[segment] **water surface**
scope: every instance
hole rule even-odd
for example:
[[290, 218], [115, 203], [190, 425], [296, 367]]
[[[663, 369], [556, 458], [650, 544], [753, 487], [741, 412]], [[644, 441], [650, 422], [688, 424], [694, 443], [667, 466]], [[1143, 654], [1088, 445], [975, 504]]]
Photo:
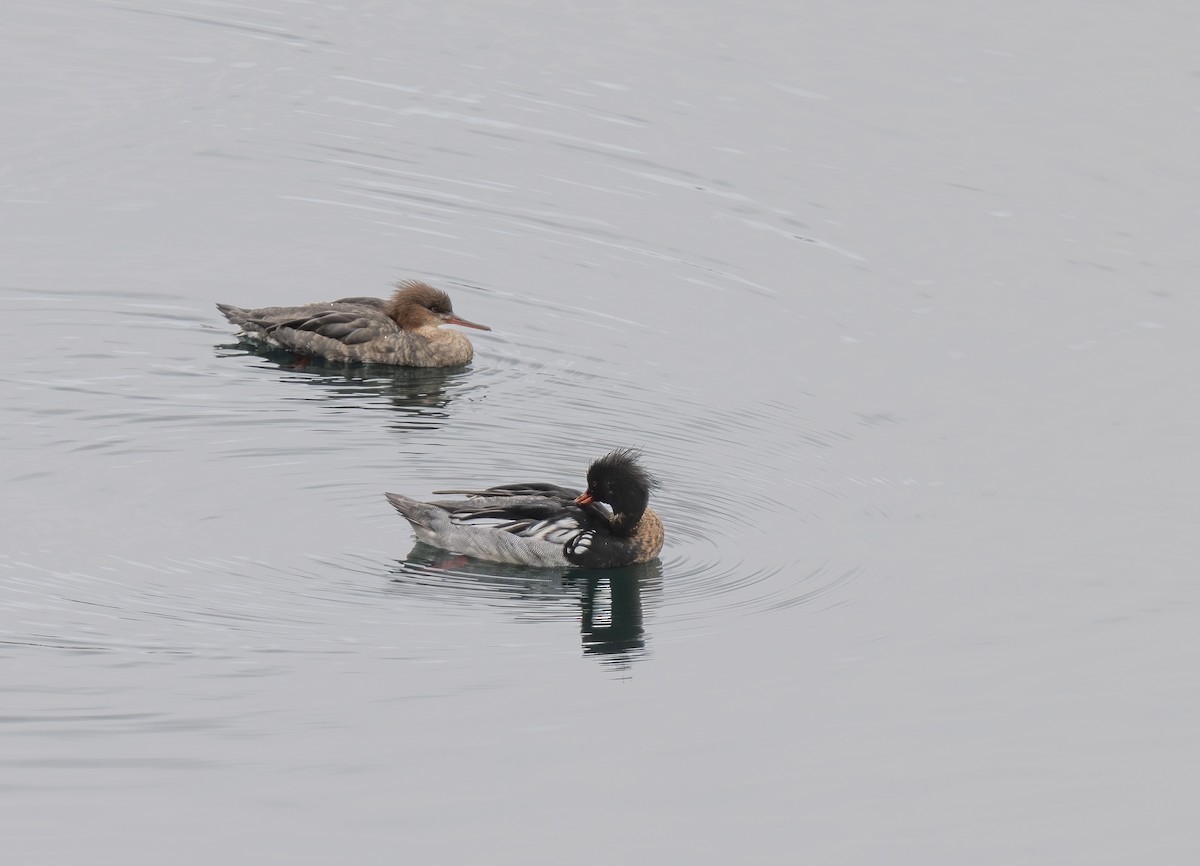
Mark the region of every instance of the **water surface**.
[[[208, 863], [233, 856], [311, 862], [652, 862], [1187, 863], [1199, 856], [1186, 791], [1198, 761], [1191, 653], [1196, 651], [1194, 382], [1197, 89], [1187, 5], [1138, 11], [1060, 1], [1028, 14], [942, 4], [863, 10], [780, 4], [569, 6], [538, 4], [89, 3], [13, 4], [2, 38], [14, 83], [3, 91], [0, 329], [4, 337], [0, 613], [4, 843], [12, 862]], [[617, 445], [643, 448], [669, 538], [659, 562], [615, 572], [544, 572], [473, 562], [418, 544], [381, 494], [526, 480], [580, 485], [588, 462]], [[404, 277], [445, 287], [462, 316], [489, 324], [468, 367], [433, 372], [309, 364], [239, 345], [213, 304], [260, 306], [386, 292]]]

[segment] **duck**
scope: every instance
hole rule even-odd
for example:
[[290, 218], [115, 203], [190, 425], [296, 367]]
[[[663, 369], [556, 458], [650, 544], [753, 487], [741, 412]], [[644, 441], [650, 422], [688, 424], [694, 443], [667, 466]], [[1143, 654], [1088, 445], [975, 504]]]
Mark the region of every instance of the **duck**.
[[411, 280], [399, 282], [391, 298], [355, 297], [298, 306], [248, 309], [217, 303], [219, 311], [232, 323], [240, 327], [239, 335], [252, 341], [331, 361], [415, 367], [447, 367], [464, 365], [472, 360], [474, 351], [470, 339], [457, 331], [441, 330], [440, 325], [450, 324], [487, 331], [492, 328], [456, 316], [448, 294], [421, 281]]
[[641, 464], [639, 451], [619, 448], [593, 461], [586, 472], [587, 486], [584, 491], [538, 482], [508, 484], [477, 490], [434, 490], [435, 495], [465, 495], [466, 499], [421, 501], [396, 493], [384, 494], [393, 507], [409, 522], [419, 540], [444, 550], [485, 560], [538, 567], [574, 566], [592, 569], [619, 568], [656, 559], [663, 547], [664, 529], [660, 517], [648, 506], [651, 489], [659, 485]]

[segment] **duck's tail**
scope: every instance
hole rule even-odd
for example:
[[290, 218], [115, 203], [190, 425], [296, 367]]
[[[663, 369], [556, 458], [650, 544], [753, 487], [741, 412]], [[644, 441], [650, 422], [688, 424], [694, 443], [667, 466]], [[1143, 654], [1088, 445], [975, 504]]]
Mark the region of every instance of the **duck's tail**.
[[216, 303], [218, 309], [231, 323], [241, 325], [249, 320], [248, 311], [230, 304]]
[[399, 494], [385, 492], [385, 496], [392, 506], [413, 526], [431, 531], [436, 531], [441, 523], [446, 523], [446, 513], [441, 509], [427, 503], [415, 500]]

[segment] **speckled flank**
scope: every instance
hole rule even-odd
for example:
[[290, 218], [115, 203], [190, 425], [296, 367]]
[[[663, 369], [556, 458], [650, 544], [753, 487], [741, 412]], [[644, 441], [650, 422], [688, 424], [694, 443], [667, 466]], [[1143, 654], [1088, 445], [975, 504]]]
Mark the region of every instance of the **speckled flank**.
[[334, 361], [367, 363], [414, 367], [450, 367], [468, 363], [473, 357], [473, 347], [469, 339], [460, 333], [431, 326], [408, 332], [397, 330], [391, 333], [376, 333], [369, 341], [358, 344], [350, 344], [305, 327], [296, 328], [288, 325], [278, 325], [265, 336], [269, 342], [302, 354], [315, 355]]

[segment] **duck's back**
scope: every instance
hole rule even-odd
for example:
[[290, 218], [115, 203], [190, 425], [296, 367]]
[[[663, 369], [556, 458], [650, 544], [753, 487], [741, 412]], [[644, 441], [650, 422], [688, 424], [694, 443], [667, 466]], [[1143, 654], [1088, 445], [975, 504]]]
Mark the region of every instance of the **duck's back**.
[[386, 303], [383, 299], [367, 297], [352, 297], [329, 302], [320, 302], [291, 306], [276, 306], [247, 309], [228, 304], [217, 303], [217, 308], [231, 323], [240, 327], [250, 336], [268, 327], [299, 320], [306, 320], [326, 313], [353, 314], [367, 318], [381, 317], [391, 323], [386, 314]]

